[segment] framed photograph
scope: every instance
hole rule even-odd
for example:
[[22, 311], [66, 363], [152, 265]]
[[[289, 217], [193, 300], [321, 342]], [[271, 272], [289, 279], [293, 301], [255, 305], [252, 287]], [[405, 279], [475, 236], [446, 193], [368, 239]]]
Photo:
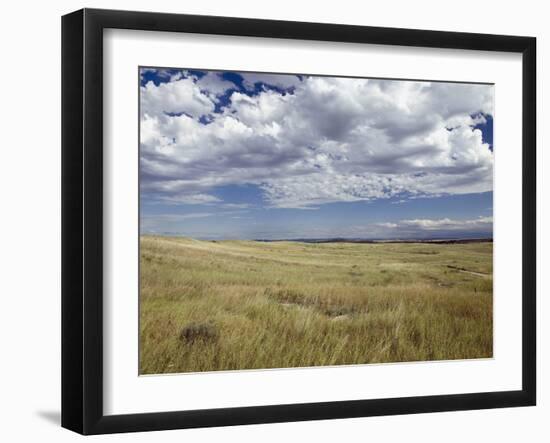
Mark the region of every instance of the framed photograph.
[[62, 201], [62, 426], [83, 434], [93, 434], [536, 405], [536, 277], [535, 38], [233, 18], [84, 9], [62, 17]]

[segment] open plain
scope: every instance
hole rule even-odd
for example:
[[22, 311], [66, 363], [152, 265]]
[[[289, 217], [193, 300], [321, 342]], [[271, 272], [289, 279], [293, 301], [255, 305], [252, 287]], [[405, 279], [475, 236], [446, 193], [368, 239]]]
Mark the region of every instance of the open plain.
[[147, 236], [140, 238], [140, 373], [145, 374], [317, 366], [436, 360], [487, 358], [493, 353], [492, 242], [457, 244], [405, 243], [327, 243], [232, 241], [204, 241], [180, 237]]

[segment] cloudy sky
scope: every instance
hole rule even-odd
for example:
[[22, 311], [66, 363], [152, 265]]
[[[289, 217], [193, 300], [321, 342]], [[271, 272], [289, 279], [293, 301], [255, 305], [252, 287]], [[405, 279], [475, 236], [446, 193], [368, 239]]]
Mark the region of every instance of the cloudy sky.
[[493, 86], [489, 85], [209, 71], [140, 68], [140, 183], [141, 229], [143, 233], [176, 234], [208, 239], [240, 238], [245, 239], [324, 238], [419, 238], [492, 236], [493, 168]]

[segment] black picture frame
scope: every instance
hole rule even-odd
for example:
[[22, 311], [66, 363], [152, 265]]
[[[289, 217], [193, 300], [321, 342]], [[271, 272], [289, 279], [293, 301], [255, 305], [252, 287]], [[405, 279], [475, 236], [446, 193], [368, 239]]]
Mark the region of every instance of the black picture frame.
[[[536, 404], [536, 38], [525, 37], [432, 31], [221, 17], [84, 9], [63, 16], [62, 21], [62, 426], [82, 434], [95, 434], [326, 419], [524, 406]], [[103, 30], [108, 28], [324, 41], [507, 52], [522, 54], [523, 83], [522, 112], [523, 229], [522, 238], [522, 389], [514, 391], [466, 393], [462, 394], [261, 406], [120, 415], [103, 415], [103, 301], [102, 297], [103, 241], [103, 166], [103, 107]]]

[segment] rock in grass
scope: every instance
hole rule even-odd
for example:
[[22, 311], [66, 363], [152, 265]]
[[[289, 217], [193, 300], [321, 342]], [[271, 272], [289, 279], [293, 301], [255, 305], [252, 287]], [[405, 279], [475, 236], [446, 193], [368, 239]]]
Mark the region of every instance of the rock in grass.
[[215, 325], [208, 323], [192, 323], [184, 327], [183, 327], [180, 333], [180, 339], [187, 343], [193, 343], [197, 341], [208, 342], [212, 341], [216, 341], [218, 337], [218, 331]]

